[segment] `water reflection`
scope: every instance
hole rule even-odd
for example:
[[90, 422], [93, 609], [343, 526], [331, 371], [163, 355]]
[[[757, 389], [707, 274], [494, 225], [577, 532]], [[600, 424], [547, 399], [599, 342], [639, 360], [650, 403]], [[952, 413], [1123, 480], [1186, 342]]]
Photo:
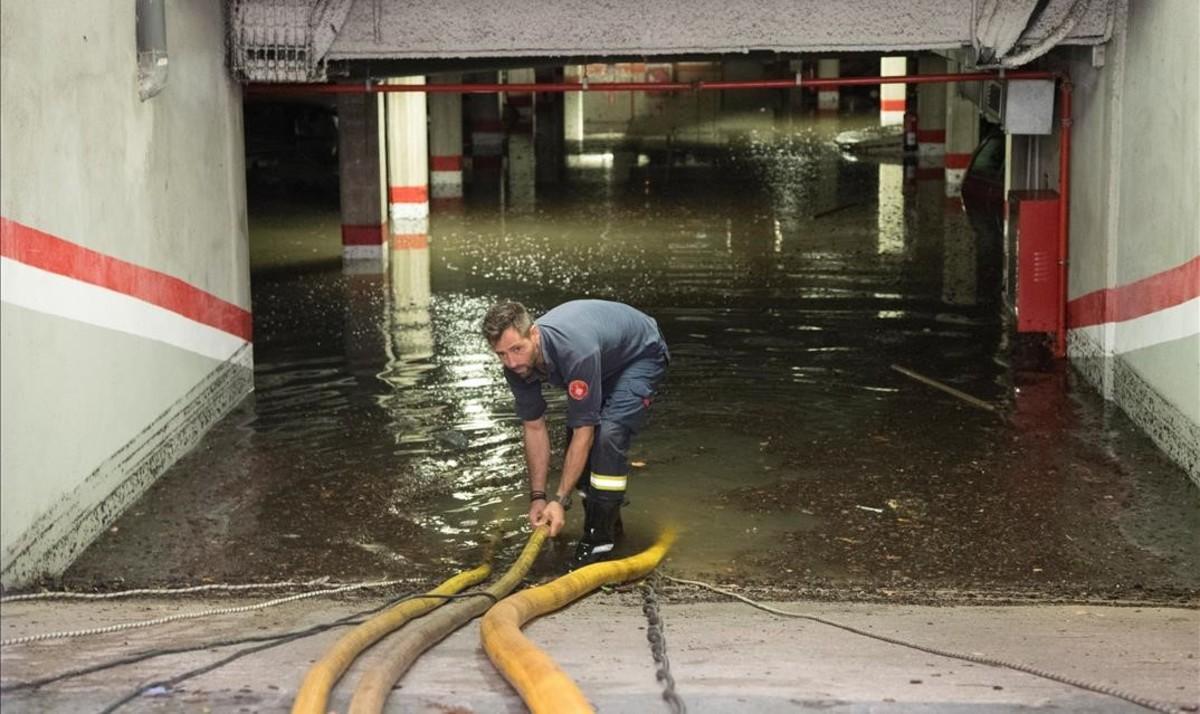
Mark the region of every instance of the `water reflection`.
[[391, 329], [392, 359], [394, 363], [412, 364], [432, 357], [434, 353], [434, 342], [430, 312], [431, 292], [428, 236], [424, 234], [392, 235], [390, 255]]
[[904, 167], [897, 163], [880, 163], [878, 167], [878, 253], [883, 254], [899, 254], [905, 250], [906, 232], [904, 197]]
[[966, 227], [961, 215], [948, 215], [945, 226], [943, 258], [942, 298], [947, 304], [954, 305], [970, 306], [977, 304], [977, 293], [978, 275], [976, 253], [976, 237]]

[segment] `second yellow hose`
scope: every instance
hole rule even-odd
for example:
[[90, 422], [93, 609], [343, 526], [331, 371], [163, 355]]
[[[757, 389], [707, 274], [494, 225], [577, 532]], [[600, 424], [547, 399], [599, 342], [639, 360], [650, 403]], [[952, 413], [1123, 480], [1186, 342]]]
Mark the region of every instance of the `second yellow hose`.
[[482, 597], [452, 603], [410, 624], [383, 645], [386, 649], [378, 662], [365, 672], [356, 689], [350, 704], [349, 714], [377, 714], [383, 710], [394, 685], [423, 652], [463, 625], [486, 611], [491, 603], [509, 594], [527, 574], [548, 536], [548, 527], [540, 526], [532, 533], [524, 549], [505, 574], [484, 590], [491, 597], [490, 601]]
[[[446, 602], [444, 597], [421, 597], [401, 603], [361, 624], [341, 638], [322, 658], [309, 669], [298, 692], [292, 708], [293, 714], [325, 714], [331, 690], [353, 661], [361, 652], [387, 634], [402, 626], [406, 622], [433, 609]], [[491, 573], [492, 546], [489, 546], [486, 557], [488, 561], [471, 570], [458, 573], [427, 593], [427, 596], [451, 595], [485, 580]]]

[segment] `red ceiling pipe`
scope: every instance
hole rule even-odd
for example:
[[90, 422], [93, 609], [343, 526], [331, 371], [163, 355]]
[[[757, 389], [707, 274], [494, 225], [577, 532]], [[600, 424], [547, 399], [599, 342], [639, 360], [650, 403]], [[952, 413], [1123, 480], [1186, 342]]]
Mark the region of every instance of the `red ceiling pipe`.
[[873, 86], [883, 84], [918, 84], [994, 80], [1056, 80], [1060, 74], [1046, 71], [1009, 71], [999, 72], [828, 78], [798, 80], [792, 79], [679, 82], [606, 82], [498, 83], [408, 84], [385, 84], [368, 80], [362, 83], [320, 84], [250, 84], [246, 86], [247, 93], [257, 95], [343, 94], [404, 92], [477, 94], [506, 92], [513, 93], [605, 92], [620, 91], [719, 91], [767, 89], [821, 88], [848, 86]]
[[1059, 82], [1060, 111], [1059, 148], [1059, 259], [1058, 266], [1059, 308], [1054, 353], [1057, 358], [1064, 358], [1067, 354], [1066, 340], [1067, 336], [1068, 266], [1069, 250], [1070, 170], [1071, 128], [1073, 123], [1072, 110], [1072, 93], [1073, 87], [1069, 77], [1064, 75]]

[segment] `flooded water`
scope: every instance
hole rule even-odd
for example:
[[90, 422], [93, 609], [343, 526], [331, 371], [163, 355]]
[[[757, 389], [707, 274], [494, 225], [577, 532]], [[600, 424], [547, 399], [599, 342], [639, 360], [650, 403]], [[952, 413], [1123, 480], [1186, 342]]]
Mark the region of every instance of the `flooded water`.
[[[300, 202], [251, 205], [256, 392], [163, 477], [66, 575], [71, 586], [306, 578], [440, 577], [474, 562], [490, 530], [503, 530], [509, 555], [524, 541], [527, 487], [519, 426], [497, 362], [477, 332], [481, 315], [497, 297], [516, 298], [538, 313], [570, 298], [595, 297], [629, 302], [658, 319], [674, 357], [661, 399], [634, 448], [624, 553], [644, 547], [668, 523], [683, 531], [667, 565], [674, 574], [777, 587], [780, 593], [828, 597], [1194, 600], [1200, 586], [1200, 495], [1133, 425], [1063, 368], [1019, 355], [1000, 316], [998, 247], [973, 235], [937, 179], [908, 182], [899, 161], [847, 157], [830, 142], [835, 131], [862, 126], [868, 118], [745, 129], [719, 149], [642, 154], [603, 148], [571, 158], [563, 185], [554, 188], [474, 186], [461, 207], [434, 210], [427, 246], [409, 239], [392, 251], [387, 273], [342, 270], [336, 208]], [[583, 517], [577, 508], [559, 542], [538, 562], [538, 576], [561, 572]], [[904, 366], [998, 406], [996, 415], [921, 384], [892, 368]], [[549, 398], [552, 429], [562, 430], [563, 397]]]

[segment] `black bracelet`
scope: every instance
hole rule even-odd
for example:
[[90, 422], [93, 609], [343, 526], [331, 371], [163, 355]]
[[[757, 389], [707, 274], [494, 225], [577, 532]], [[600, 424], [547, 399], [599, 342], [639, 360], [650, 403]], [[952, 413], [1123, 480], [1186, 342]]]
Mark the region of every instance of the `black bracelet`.
[[531, 502], [539, 500], [546, 500], [547, 498], [546, 492], [542, 491], [532, 491], [530, 494], [530, 500]]

